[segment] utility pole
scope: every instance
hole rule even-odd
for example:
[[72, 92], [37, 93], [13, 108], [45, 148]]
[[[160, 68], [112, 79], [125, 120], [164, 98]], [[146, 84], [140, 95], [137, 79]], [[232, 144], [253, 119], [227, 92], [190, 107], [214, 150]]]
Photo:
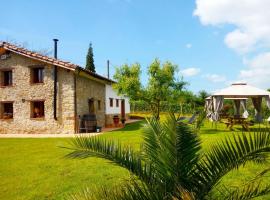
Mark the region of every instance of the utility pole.
[[107, 78], [110, 79], [110, 68], [109, 70], [110, 66], [110, 62], [111, 61], [107, 60]]

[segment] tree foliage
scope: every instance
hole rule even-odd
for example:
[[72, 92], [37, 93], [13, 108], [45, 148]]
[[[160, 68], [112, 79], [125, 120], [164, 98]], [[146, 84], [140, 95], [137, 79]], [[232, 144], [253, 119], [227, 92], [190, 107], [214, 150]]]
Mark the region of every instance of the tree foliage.
[[130, 65], [126, 64], [117, 68], [114, 77], [117, 83], [113, 86], [119, 94], [128, 96], [131, 100], [135, 101], [140, 100], [146, 102], [150, 108], [155, 117], [159, 118], [161, 102], [164, 101], [169, 104], [174, 101], [175, 98], [183, 89], [186, 84], [184, 81], [180, 80], [180, 81], [175, 78], [177, 69], [177, 66], [168, 61], [162, 64], [158, 59], [155, 59], [148, 68], [148, 82], [146, 86], [143, 86], [141, 82], [141, 67], [138, 63]]
[[220, 181], [226, 174], [243, 166], [248, 162], [254, 162], [259, 164], [267, 162], [267, 157], [270, 151], [270, 136], [269, 132], [261, 133], [235, 135], [232, 139], [228, 138], [216, 144], [207, 152], [202, 152], [201, 147], [201, 142], [198, 135], [194, 134], [189, 127], [176, 121], [174, 115], [171, 115], [166, 122], [162, 123], [155, 118], [149, 119], [143, 130], [143, 143], [141, 152], [134, 152], [130, 146], [122, 146], [121, 144], [98, 137], [78, 137], [73, 139], [73, 151], [68, 156], [74, 158], [86, 158], [92, 156], [108, 159], [112, 162], [129, 170], [135, 177], [130, 181], [126, 182], [121, 189], [110, 192], [108, 190], [92, 193], [93, 195], [102, 193], [108, 195], [102, 199], [132, 199], [157, 200], [162, 199], [166, 200], [177, 199], [232, 199], [239, 200], [248, 199], [269, 193], [270, 191], [270, 185], [260, 185], [261, 177], [269, 171], [269, 169], [262, 172], [255, 179], [241, 187], [241, 186], [236, 189], [227, 187], [225, 192], [212, 192], [220, 185]]
[[95, 71], [94, 58], [92, 44], [91, 42], [89, 45], [88, 52], [86, 58], [86, 69], [93, 72], [97, 72]]

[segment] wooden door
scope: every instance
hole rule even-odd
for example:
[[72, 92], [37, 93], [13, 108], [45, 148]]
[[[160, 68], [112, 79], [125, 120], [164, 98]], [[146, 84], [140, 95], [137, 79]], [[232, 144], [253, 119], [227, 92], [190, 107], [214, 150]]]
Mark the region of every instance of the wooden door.
[[95, 108], [94, 103], [94, 99], [92, 98], [93, 99], [89, 99], [88, 103], [89, 109], [89, 114], [95, 114]]
[[121, 118], [124, 119], [125, 119], [125, 100], [123, 100], [125, 99], [121, 100]]

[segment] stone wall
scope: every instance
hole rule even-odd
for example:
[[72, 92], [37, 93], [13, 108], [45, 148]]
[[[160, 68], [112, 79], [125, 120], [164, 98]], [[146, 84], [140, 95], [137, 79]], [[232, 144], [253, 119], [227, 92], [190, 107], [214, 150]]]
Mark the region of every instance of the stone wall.
[[[6, 60], [0, 60], [0, 68], [12, 68], [13, 74], [13, 85], [9, 87], [0, 87], [0, 101], [13, 101], [13, 119], [0, 119], [0, 133], [74, 133], [74, 76], [73, 72], [58, 67], [58, 79], [59, 77], [58, 90], [57, 115], [58, 121], [54, 121], [53, 110], [53, 90], [54, 86], [53, 66], [46, 65], [43, 63], [12, 53], [10, 58]], [[44, 65], [44, 83], [32, 84], [30, 81], [30, 70], [29, 66], [34, 65]], [[30, 102], [34, 100], [45, 100], [44, 107], [45, 117], [39, 119], [31, 118]]]
[[[96, 115], [97, 119], [97, 125], [100, 126], [104, 127], [105, 125], [105, 84], [82, 76], [78, 76], [77, 79], [77, 85], [76, 83], [77, 92], [76, 90], [77, 96], [77, 115], [83, 116], [84, 114], [88, 114], [89, 112], [89, 105], [88, 101], [93, 98], [94, 102], [94, 111]], [[98, 101], [100, 101], [100, 110], [98, 107]]]

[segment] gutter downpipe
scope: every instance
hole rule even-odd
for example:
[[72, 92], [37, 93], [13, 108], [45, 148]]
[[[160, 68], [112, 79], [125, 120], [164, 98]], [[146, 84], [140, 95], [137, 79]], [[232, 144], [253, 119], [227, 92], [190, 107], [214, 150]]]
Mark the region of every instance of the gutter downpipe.
[[[54, 66], [54, 105], [53, 103], [54, 111], [54, 118], [57, 122], [57, 87], [58, 79], [57, 66]], [[57, 45], [58, 39], [53, 39], [54, 43], [54, 58], [57, 59]]]
[[80, 124], [78, 123], [79, 121], [77, 115], [77, 76], [80, 74], [81, 70], [80, 68], [76, 68], [74, 74], [74, 116], [75, 114], [74, 129], [75, 133], [79, 133], [79, 128]]

